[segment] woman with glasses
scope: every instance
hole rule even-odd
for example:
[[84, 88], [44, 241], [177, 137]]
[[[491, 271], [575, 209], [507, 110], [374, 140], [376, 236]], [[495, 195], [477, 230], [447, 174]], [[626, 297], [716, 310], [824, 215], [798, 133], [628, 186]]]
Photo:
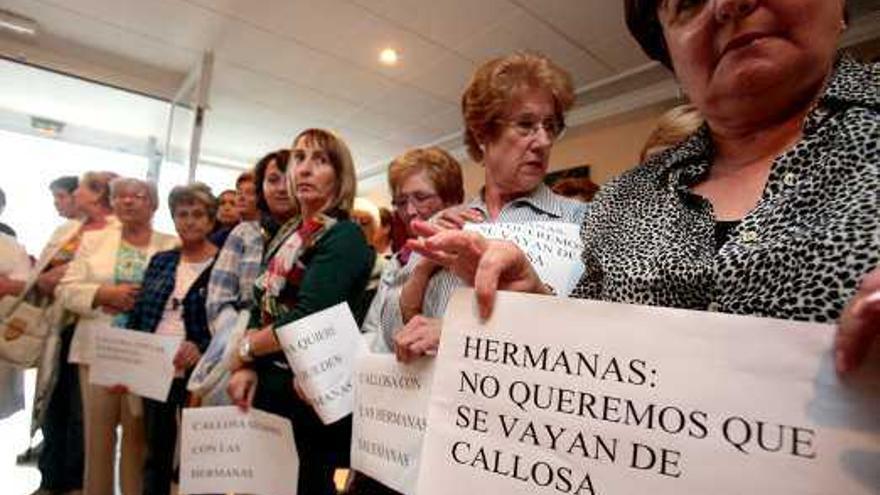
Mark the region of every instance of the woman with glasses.
[[[389, 187], [392, 192], [394, 213], [405, 227], [407, 238], [415, 237], [409, 226], [414, 219], [427, 220], [443, 209], [459, 205], [464, 197], [462, 172], [460, 164], [444, 150], [436, 147], [410, 150], [394, 160], [389, 167], [388, 175]], [[408, 272], [404, 268], [409, 260], [411, 251], [404, 246], [388, 261], [381, 275], [378, 289], [362, 327], [363, 333], [376, 333], [372, 346], [374, 352], [392, 352], [394, 348], [393, 337], [402, 326], [398, 301], [401, 289], [408, 276]]]
[[170, 249], [177, 245], [177, 238], [154, 231], [151, 225], [152, 217], [158, 206], [155, 184], [134, 178], [117, 178], [110, 182], [110, 203], [120, 226], [84, 233], [76, 255], [69, 265], [56, 290], [56, 296], [64, 307], [79, 317], [71, 346], [69, 360], [80, 364], [80, 385], [82, 390], [85, 433], [85, 463], [83, 491], [91, 495], [112, 495], [114, 491], [114, 472], [116, 464], [116, 427], [122, 425], [120, 484], [123, 495], [141, 494], [144, 456], [144, 429], [141, 398], [120, 387], [107, 387], [89, 384], [89, 370], [94, 348], [93, 333], [96, 328], [111, 325], [124, 328], [140, 290], [140, 285], [150, 259], [157, 252]]
[[[485, 183], [478, 196], [467, 204], [467, 213], [458, 217], [480, 222], [556, 222], [581, 223], [587, 205], [555, 195], [543, 182], [548, 169], [551, 148], [565, 128], [564, 115], [573, 105], [574, 96], [570, 74], [544, 56], [528, 53], [516, 53], [489, 61], [477, 69], [462, 98], [462, 108], [465, 125], [464, 139], [469, 155], [485, 169]], [[437, 320], [444, 312], [452, 291], [465, 283], [446, 270], [434, 274], [438, 266], [423, 260], [412, 267], [412, 273], [401, 296], [401, 314], [407, 326], [395, 336], [395, 349], [399, 359], [407, 361], [435, 350], [439, 342], [439, 324]], [[462, 227], [462, 222], [453, 219], [453, 227]], [[425, 294], [423, 305], [421, 294]]]

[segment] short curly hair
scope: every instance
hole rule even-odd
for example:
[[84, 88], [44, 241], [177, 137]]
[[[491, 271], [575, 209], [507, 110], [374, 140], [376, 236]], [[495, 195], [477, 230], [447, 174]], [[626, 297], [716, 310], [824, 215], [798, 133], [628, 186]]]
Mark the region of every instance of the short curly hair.
[[464, 198], [463, 179], [461, 166], [458, 161], [443, 149], [435, 147], [413, 149], [394, 159], [389, 167], [388, 174], [389, 189], [395, 197], [403, 182], [414, 174], [424, 172], [433, 185], [441, 199], [447, 206], [462, 203]]
[[204, 183], [198, 182], [194, 182], [189, 184], [176, 186], [170, 191], [168, 198], [168, 206], [173, 219], [177, 207], [187, 204], [200, 203], [206, 208], [209, 218], [214, 219], [218, 208], [218, 199], [214, 196], [210, 187]]
[[476, 161], [481, 161], [483, 157], [482, 143], [496, 139], [501, 129], [498, 123], [506, 107], [513, 102], [520, 92], [525, 89], [546, 89], [552, 94], [557, 119], [564, 124], [564, 115], [573, 105], [575, 98], [571, 75], [565, 70], [543, 55], [529, 52], [518, 52], [506, 56], [493, 59], [485, 63], [476, 70], [461, 99], [462, 114], [465, 126], [464, 139], [469, 155]]

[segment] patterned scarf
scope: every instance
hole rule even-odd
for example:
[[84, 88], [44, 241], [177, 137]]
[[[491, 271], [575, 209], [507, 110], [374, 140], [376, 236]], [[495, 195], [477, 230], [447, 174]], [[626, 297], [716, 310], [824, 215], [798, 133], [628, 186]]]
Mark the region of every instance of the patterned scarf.
[[267, 263], [264, 272], [256, 279], [255, 284], [263, 293], [260, 301], [261, 319], [267, 325], [280, 314], [290, 308], [295, 301], [286, 300], [282, 302], [279, 298], [285, 288], [289, 284], [294, 287], [298, 286], [305, 272], [306, 267], [301, 260], [304, 254], [315, 245], [320, 238], [336, 224], [337, 220], [332, 217], [322, 214], [304, 221], [298, 216], [287, 222], [277, 233], [267, 247], [266, 254]]

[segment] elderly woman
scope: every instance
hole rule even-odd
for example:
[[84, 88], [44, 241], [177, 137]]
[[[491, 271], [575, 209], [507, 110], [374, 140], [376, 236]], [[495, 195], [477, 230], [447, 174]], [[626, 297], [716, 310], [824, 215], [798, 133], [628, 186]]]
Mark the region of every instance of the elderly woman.
[[[556, 195], [542, 182], [548, 170], [551, 148], [565, 128], [564, 114], [574, 102], [571, 79], [568, 73], [543, 56], [527, 53], [518, 53], [489, 61], [478, 68], [462, 98], [462, 108], [465, 125], [465, 141], [469, 155], [485, 169], [485, 184], [479, 195], [467, 204], [470, 220], [490, 222], [557, 222], [580, 223], [587, 208], [585, 204]], [[406, 326], [396, 337], [396, 353], [401, 360], [407, 361], [435, 350], [439, 342], [439, 322], [453, 290], [464, 283], [450, 271], [442, 271], [431, 277], [436, 268], [429, 263], [418, 263], [413, 270], [401, 299], [401, 310]], [[459, 229], [463, 224], [460, 218], [441, 216], [438, 224]], [[408, 295], [426, 290], [424, 303]]]
[[[629, 0], [625, 2], [629, 28], [648, 54], [670, 67], [707, 123], [686, 141], [653, 157], [607, 185], [594, 204], [583, 225], [585, 273], [573, 295], [577, 297], [791, 319], [839, 323], [836, 360], [839, 373], [846, 373], [861, 362], [880, 326], [880, 273], [873, 271], [880, 260], [880, 224], [877, 143], [880, 138], [880, 71], [835, 54], [838, 39], [846, 26], [844, 0], [720, 0], [709, 2]], [[484, 316], [490, 311], [495, 288], [540, 292], [542, 288], [522, 254], [509, 244], [486, 241], [470, 235], [440, 233], [415, 247], [438, 260], [449, 261], [442, 252], [458, 254], [454, 269], [474, 283]]]
[[214, 225], [217, 203], [208, 186], [200, 183], [174, 187], [168, 197], [169, 207], [182, 247], [157, 253], [151, 259], [143, 278], [142, 288], [128, 321], [129, 328], [160, 335], [179, 336], [184, 338], [173, 359], [177, 372], [172, 384], [167, 401], [161, 402], [147, 398], [143, 399], [146, 452], [144, 467], [143, 494], [165, 495], [170, 493], [177, 436], [177, 417], [186, 400], [185, 376], [193, 367], [207, 347], [211, 337], [205, 310], [206, 289], [212, 263], [218, 250], [208, 237]]
[[82, 390], [85, 432], [85, 454], [84, 491], [92, 495], [113, 495], [116, 439], [116, 427], [121, 423], [123, 431], [121, 469], [121, 487], [125, 495], [141, 493], [144, 440], [141, 399], [122, 390], [89, 384], [88, 371], [93, 352], [93, 333], [95, 328], [108, 325], [125, 326], [138, 294], [141, 281], [150, 258], [156, 252], [172, 248], [177, 242], [176, 238], [153, 231], [150, 220], [158, 206], [155, 184], [130, 178], [117, 178], [110, 182], [110, 199], [120, 227], [84, 233], [77, 254], [69, 265], [55, 293], [64, 307], [79, 316], [68, 360], [80, 364], [80, 385]]
[[277, 150], [266, 155], [258, 161], [253, 172], [244, 172], [237, 181], [238, 198], [243, 221], [233, 229], [219, 253], [211, 271], [207, 292], [206, 308], [209, 326], [213, 336], [210, 346], [190, 379], [189, 388], [203, 405], [226, 404], [228, 399], [225, 389], [228, 372], [223, 364], [223, 359], [228, 356], [227, 345], [233, 335], [240, 313], [253, 305], [253, 284], [260, 271], [264, 245], [274, 234], [280, 225], [286, 223], [295, 213], [294, 204], [290, 196], [285, 175], [290, 154], [288, 150]]
[[[407, 238], [415, 237], [410, 228], [413, 219], [428, 220], [442, 210], [461, 204], [464, 196], [462, 172], [460, 164], [444, 150], [436, 147], [410, 150], [391, 162], [388, 172], [389, 188], [392, 192], [393, 210], [407, 230]], [[400, 293], [404, 283], [409, 278], [410, 270], [405, 270], [412, 250], [404, 247], [391, 258], [382, 272], [378, 289], [362, 327], [363, 333], [376, 333], [372, 346], [374, 352], [394, 352], [394, 336], [402, 327], [399, 304]]]
[[254, 407], [288, 417], [293, 424], [300, 462], [298, 494], [334, 494], [333, 474], [336, 467], [344, 467], [348, 465], [351, 431], [351, 416], [325, 426], [310, 405], [293, 390], [293, 376], [275, 336], [275, 328], [343, 302], [356, 307], [365, 289], [375, 256], [357, 224], [349, 220], [355, 194], [356, 181], [351, 156], [347, 146], [340, 138], [326, 130], [308, 129], [296, 137], [287, 172], [298, 214], [286, 223], [267, 246], [265, 252], [265, 269], [255, 283], [251, 327], [239, 344], [238, 361], [231, 366], [235, 370], [228, 387], [231, 398], [241, 407]]
[[[34, 424], [31, 429], [41, 428], [44, 439], [38, 461], [41, 478], [40, 488], [51, 492], [64, 492], [82, 489], [84, 460], [83, 409], [77, 365], [68, 361], [76, 320], [72, 314], [61, 311], [59, 300], [47, 308], [47, 316], [59, 327], [58, 334], [59, 341], [50, 340], [54, 345], [47, 343], [40, 366], [34, 400]], [[54, 180], [50, 186], [59, 213], [74, 218], [57, 228], [44, 248], [37, 263], [37, 269], [42, 270], [36, 285], [42, 294], [51, 296], [77, 252], [84, 235], [106, 229], [118, 229], [118, 223], [111, 210], [109, 183], [118, 176], [111, 172], [86, 172], [78, 182], [74, 176]], [[75, 184], [68, 201], [66, 194], [71, 184]]]

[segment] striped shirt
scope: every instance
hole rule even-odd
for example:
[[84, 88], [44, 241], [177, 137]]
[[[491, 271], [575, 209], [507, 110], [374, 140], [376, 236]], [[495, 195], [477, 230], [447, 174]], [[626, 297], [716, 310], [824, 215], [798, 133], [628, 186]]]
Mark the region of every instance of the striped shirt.
[[[530, 195], [515, 199], [504, 206], [495, 220], [490, 220], [488, 208], [482, 198], [482, 194], [468, 203], [468, 207], [481, 212], [485, 221], [514, 223], [538, 222], [543, 221], [581, 224], [588, 208], [587, 204], [559, 196], [542, 184]], [[393, 274], [386, 285], [384, 273], [380, 291], [387, 288], [389, 294], [380, 298], [377, 294], [376, 302], [384, 307], [376, 311], [371, 307], [370, 314], [378, 311], [381, 315], [381, 326], [378, 330], [379, 334], [371, 345], [375, 352], [391, 352], [394, 334], [403, 326], [399, 303], [400, 291], [420, 258], [417, 254], [413, 254], [407, 265]], [[465, 287], [466, 283], [447, 270], [442, 270], [432, 277], [427, 287], [423, 303], [422, 314], [427, 317], [438, 318], [444, 314], [451, 295], [456, 288]], [[365, 332], [371, 329], [364, 327]]]
[[209, 279], [206, 306], [208, 320], [212, 333], [216, 332], [219, 322], [218, 317], [225, 311], [232, 310], [236, 315], [240, 309], [250, 308], [254, 282], [260, 271], [264, 240], [259, 223], [255, 221], [242, 222], [231, 231], [218, 255]]

